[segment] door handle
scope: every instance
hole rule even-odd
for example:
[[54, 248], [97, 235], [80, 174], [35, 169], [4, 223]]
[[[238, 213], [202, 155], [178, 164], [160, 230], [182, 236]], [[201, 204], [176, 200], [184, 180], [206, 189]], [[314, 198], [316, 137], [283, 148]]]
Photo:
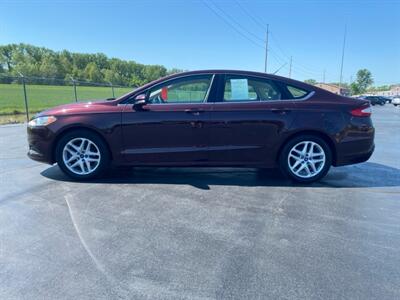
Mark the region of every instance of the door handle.
[[185, 109], [185, 111], [184, 109], [185, 113], [187, 113], [198, 116], [199, 115], [201, 115], [199, 114], [205, 111], [198, 109]]
[[271, 112], [274, 113], [283, 115], [291, 112], [291, 110], [289, 109], [282, 109], [274, 108], [276, 109], [271, 109]]

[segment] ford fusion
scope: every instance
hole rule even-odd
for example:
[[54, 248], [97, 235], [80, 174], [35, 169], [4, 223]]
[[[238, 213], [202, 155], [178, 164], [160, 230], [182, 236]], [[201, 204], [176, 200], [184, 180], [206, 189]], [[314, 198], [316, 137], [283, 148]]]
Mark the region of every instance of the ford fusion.
[[306, 183], [317, 181], [326, 175], [331, 166], [339, 166], [363, 162], [369, 159], [374, 149], [374, 128], [372, 124], [370, 103], [366, 100], [346, 98], [298, 81], [263, 73], [243, 71], [211, 70], [180, 73], [163, 78], [145, 85], [115, 100], [63, 105], [39, 113], [28, 123], [29, 158], [49, 164], [56, 164], [70, 177], [77, 180], [89, 179], [100, 175], [110, 166], [188, 166], [193, 167], [206, 166], [222, 167], [227, 166], [265, 168], [278, 168], [288, 177], [295, 181]]

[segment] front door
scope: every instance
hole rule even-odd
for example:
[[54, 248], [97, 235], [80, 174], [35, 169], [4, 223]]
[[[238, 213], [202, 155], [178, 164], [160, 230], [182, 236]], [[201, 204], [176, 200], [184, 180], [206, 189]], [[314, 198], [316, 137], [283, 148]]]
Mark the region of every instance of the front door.
[[167, 165], [200, 164], [208, 159], [205, 151], [208, 141], [208, 132], [204, 124], [210, 120], [210, 110], [212, 105], [207, 102], [213, 79], [213, 74], [194, 75], [173, 79], [149, 88], [146, 92], [146, 104], [140, 109], [134, 109], [132, 104], [127, 104], [122, 114], [123, 145], [122, 154], [128, 163], [136, 165]]

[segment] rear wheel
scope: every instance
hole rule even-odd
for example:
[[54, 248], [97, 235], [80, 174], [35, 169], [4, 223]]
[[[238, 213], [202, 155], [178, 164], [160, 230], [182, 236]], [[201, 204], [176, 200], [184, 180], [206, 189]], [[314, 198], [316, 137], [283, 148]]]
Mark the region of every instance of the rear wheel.
[[106, 169], [109, 163], [109, 155], [107, 147], [101, 138], [96, 134], [90, 131], [84, 130], [78, 130], [68, 133], [63, 136], [58, 143], [56, 149], [56, 159], [59, 166], [65, 174], [74, 179], [81, 180], [90, 179], [98, 176]]
[[325, 176], [329, 170], [332, 162], [332, 153], [330, 148], [324, 140], [316, 136], [308, 135], [296, 137], [289, 141], [284, 147], [279, 160], [281, 171], [287, 176], [293, 180], [298, 182], [307, 183], [315, 182]]

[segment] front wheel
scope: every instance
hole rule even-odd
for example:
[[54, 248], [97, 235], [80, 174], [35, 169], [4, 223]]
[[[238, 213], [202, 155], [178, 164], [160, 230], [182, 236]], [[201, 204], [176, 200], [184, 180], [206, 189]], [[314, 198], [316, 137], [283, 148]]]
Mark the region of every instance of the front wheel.
[[65, 174], [74, 179], [81, 180], [91, 179], [98, 176], [100, 174], [107, 168], [109, 161], [109, 155], [107, 146], [99, 136], [91, 131], [83, 130], [78, 130], [65, 134], [57, 144], [56, 153], [56, 159], [59, 166]]
[[281, 170], [286, 176], [295, 181], [303, 183], [309, 183], [317, 181], [326, 175], [332, 163], [332, 153], [330, 148], [324, 140], [316, 136], [308, 135], [299, 136], [289, 141], [284, 147], [279, 160]]

